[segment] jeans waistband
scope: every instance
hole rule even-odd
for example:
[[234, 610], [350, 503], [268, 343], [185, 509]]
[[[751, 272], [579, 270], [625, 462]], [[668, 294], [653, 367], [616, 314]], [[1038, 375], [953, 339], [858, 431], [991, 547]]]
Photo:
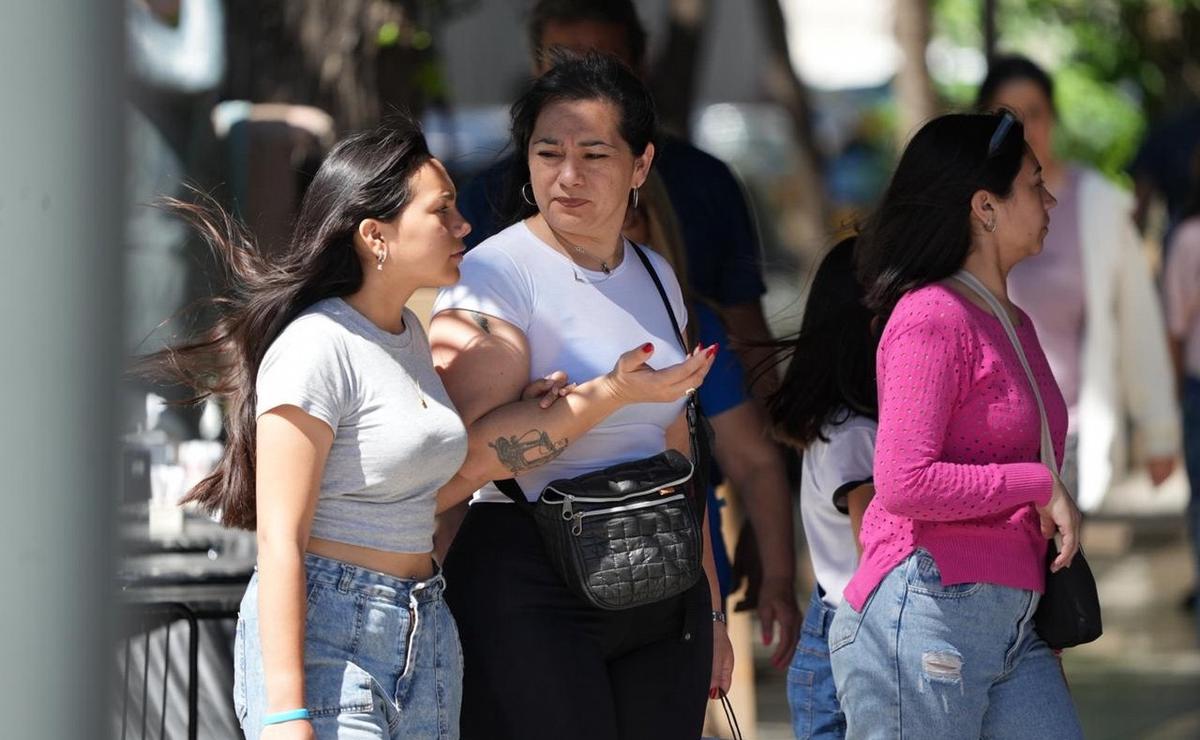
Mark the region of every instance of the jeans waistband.
[[361, 594], [370, 599], [405, 605], [440, 600], [445, 587], [445, 579], [435, 563], [435, 574], [427, 579], [401, 578], [377, 571], [310, 553], [305, 553], [306, 578], [310, 584], [317, 583], [336, 588], [341, 592]]
[[[811, 626], [819, 630], [819, 635], [824, 636], [828, 634], [829, 628], [836, 613], [835, 609], [827, 604], [823, 601], [824, 589], [818, 584], [814, 591], [808, 607], [810, 615], [814, 617]], [[819, 616], [819, 620], [815, 618]]]

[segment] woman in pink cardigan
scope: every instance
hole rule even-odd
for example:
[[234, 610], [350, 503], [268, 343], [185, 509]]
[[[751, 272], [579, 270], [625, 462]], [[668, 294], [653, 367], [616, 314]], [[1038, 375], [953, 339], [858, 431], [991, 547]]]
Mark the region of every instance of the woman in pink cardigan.
[[1028, 316], [1007, 299], [1006, 276], [1015, 263], [1040, 251], [1055, 201], [1044, 185], [1039, 164], [1025, 142], [1021, 123], [1005, 115], [947, 115], [927, 123], [909, 144], [877, 212], [859, 239], [858, 262], [869, 305], [885, 321], [877, 356], [879, 419], [875, 464], [876, 495], [866, 511], [860, 537], [864, 554], [829, 631], [831, 658], [849, 738], [1074, 738], [1083, 736], [1057, 658], [1033, 629], [1033, 616], [1044, 588], [1047, 538], [1060, 534], [1063, 548], [1052, 569], [1067, 567], [1076, 552], [1080, 512], [1054, 470], [1039, 461], [1041, 418], [1034, 392], [1011, 341], [985, 301], [952, 275], [965, 269], [1007, 309], [1043, 397], [1056, 458], [1061, 465], [1067, 418], [1066, 408]]

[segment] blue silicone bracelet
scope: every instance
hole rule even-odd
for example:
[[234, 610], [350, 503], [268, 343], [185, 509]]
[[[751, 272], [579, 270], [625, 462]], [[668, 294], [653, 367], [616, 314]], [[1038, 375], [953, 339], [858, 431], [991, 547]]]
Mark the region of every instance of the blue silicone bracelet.
[[262, 722], [263, 726], [273, 725], [295, 720], [305, 720], [310, 719], [310, 712], [305, 708], [293, 710], [273, 713], [265, 716]]

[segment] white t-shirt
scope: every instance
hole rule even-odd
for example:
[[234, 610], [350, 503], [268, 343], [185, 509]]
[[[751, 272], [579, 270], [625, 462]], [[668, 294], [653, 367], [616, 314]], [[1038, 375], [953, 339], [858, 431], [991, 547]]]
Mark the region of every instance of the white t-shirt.
[[[584, 269], [551, 247], [520, 221], [469, 251], [462, 264], [460, 282], [440, 291], [432, 313], [455, 309], [475, 311], [508, 322], [523, 332], [529, 341], [531, 380], [562, 369], [572, 382], [582, 382], [609, 372], [623, 353], [651, 341], [656, 349], [648, 364], [657, 370], [683, 361], [684, 353], [654, 282], [627, 241], [622, 262], [608, 274]], [[652, 455], [665, 450], [665, 430], [679, 417], [684, 405], [682, 398], [677, 402], [629, 405], [620, 409], [578, 439], [572, 439], [561, 456], [516, 478], [528, 500], [535, 500], [549, 481], [573, 477], [608, 466]], [[665, 288], [682, 331], [686, 324], [686, 309], [676, 276], [663, 258], [647, 248], [647, 254]], [[474, 495], [474, 501], [510, 501], [490, 483]], [[517, 441], [523, 445], [536, 445], [539, 438], [535, 429]]]
[[800, 501], [802, 522], [817, 582], [824, 590], [824, 602], [835, 609], [842, 601], [842, 592], [858, 566], [859, 556], [853, 539], [846, 503], [846, 495], [858, 486], [872, 481], [875, 440], [877, 423], [869, 418], [852, 414], [844, 423], [825, 427], [822, 431], [828, 442], [817, 439], [804, 450], [802, 463]]

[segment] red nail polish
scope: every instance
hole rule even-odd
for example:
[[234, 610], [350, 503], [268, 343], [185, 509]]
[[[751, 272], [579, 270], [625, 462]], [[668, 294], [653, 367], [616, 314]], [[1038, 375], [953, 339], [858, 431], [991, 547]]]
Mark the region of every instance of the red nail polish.
[[653, 344], [648, 342], [641, 347], [642, 351], [646, 353], [653, 351]]
[[714, 688], [710, 690], [709, 695], [710, 699], [714, 700], [718, 698], [718, 689]]
[[707, 349], [706, 353], [709, 358], [713, 357], [717, 352], [719, 348], [719, 344], [714, 344]]

